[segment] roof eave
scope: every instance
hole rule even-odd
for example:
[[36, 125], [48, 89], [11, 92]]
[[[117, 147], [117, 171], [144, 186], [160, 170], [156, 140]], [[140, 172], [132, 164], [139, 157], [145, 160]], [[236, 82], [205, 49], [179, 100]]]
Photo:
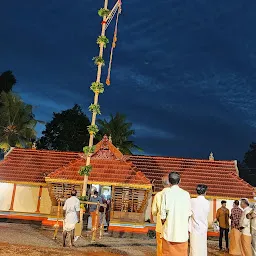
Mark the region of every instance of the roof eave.
[[[145, 189], [149, 190], [153, 187], [152, 186], [151, 184], [138, 184], [126, 183], [114, 182], [116, 183], [110, 182], [106, 182], [92, 181], [88, 180], [88, 184], [93, 185], [91, 184], [96, 184], [104, 186], [114, 186], [129, 187], [141, 189]], [[82, 185], [84, 181], [80, 180], [60, 179], [53, 178], [47, 177], [46, 177], [45, 179], [46, 183], [62, 183], [77, 184]]]
[[20, 185], [26, 185], [41, 186], [46, 187], [47, 185], [46, 183], [38, 182], [33, 182], [21, 181], [5, 180], [0, 180], [0, 183], [10, 183]]

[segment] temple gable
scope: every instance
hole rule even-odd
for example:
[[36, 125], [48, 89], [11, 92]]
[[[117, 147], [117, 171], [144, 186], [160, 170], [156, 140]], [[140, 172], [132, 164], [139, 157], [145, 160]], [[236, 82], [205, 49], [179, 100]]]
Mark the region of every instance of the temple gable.
[[123, 159], [123, 154], [112, 144], [111, 139], [104, 135], [103, 139], [95, 146], [95, 152], [92, 156], [92, 159], [104, 159], [115, 160], [119, 160]]

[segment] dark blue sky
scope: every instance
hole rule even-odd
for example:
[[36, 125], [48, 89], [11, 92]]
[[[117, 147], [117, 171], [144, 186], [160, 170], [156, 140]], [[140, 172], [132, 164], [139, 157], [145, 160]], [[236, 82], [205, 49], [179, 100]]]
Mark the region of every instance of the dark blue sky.
[[[119, 111], [126, 114], [136, 130], [136, 143], [143, 148], [146, 154], [206, 158], [212, 150], [216, 159], [241, 159], [249, 144], [256, 137], [256, 37], [255, 33], [256, 17], [256, 0], [216, 0], [212, 1], [198, 0], [159, 0], [155, 1], [123, 0], [123, 12], [120, 18], [118, 44], [115, 51], [112, 76], [112, 84], [100, 98], [103, 116]], [[18, 82], [15, 89], [26, 102], [34, 105], [36, 117], [46, 121], [51, 119], [53, 111], [57, 112], [72, 107], [74, 103], [81, 104], [86, 111], [93, 98], [93, 94], [89, 89], [90, 84], [95, 80], [96, 68], [90, 60], [99, 53], [95, 41], [100, 32], [100, 19], [97, 15], [97, 10], [102, 7], [103, 0], [87, 0], [59, 1], [55, 0], [33, 1], [10, 0], [1, 2], [0, 29], [1, 34], [0, 45], [0, 72], [11, 69], [17, 77]], [[107, 31], [108, 38], [113, 38], [113, 24]], [[37, 129], [39, 132], [45, 127], [41, 126]], [[110, 0], [110, 5], [114, 6], [114, 1]], [[110, 54], [107, 49], [105, 59]]]

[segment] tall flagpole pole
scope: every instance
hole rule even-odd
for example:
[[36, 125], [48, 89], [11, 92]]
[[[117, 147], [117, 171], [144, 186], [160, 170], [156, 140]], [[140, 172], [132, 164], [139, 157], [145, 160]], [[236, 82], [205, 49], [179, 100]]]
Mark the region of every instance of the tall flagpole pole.
[[[97, 39], [97, 43], [99, 46], [99, 55], [93, 58], [95, 65], [97, 65], [97, 72], [96, 81], [92, 83], [90, 88], [94, 93], [94, 102], [90, 105], [89, 109], [92, 113], [91, 124], [87, 127], [89, 134], [89, 145], [84, 147], [83, 150], [85, 154], [86, 164], [79, 169], [79, 174], [84, 177], [83, 182], [82, 195], [81, 200], [86, 201], [87, 199], [86, 194], [87, 190], [88, 178], [92, 169], [91, 163], [91, 157], [94, 152], [95, 147], [93, 146], [94, 138], [99, 130], [96, 124], [96, 120], [97, 114], [101, 114], [100, 109], [98, 102], [100, 93], [101, 95], [104, 91], [104, 85], [101, 81], [102, 66], [106, 65], [105, 64], [103, 56], [104, 49], [109, 42], [109, 41], [105, 35], [105, 31], [117, 12], [117, 17], [114, 35], [114, 40], [112, 44], [111, 52], [111, 56], [109, 65], [108, 76], [106, 83], [108, 86], [110, 83], [110, 72], [112, 60], [113, 50], [115, 46], [117, 39], [117, 29], [118, 17], [121, 12], [121, 0], [118, 0], [112, 10], [108, 10], [108, 0], [104, 0], [104, 8], [99, 9], [98, 13], [102, 18], [102, 24], [101, 33]], [[83, 207], [80, 211], [80, 215], [79, 234], [81, 235], [83, 224]], [[93, 229], [93, 236], [92, 240], [95, 241], [96, 235], [96, 231], [94, 226]]]
[[[88, 128], [88, 131], [90, 135], [89, 142], [89, 146], [84, 148], [85, 153], [86, 157], [86, 166], [82, 169], [80, 170], [80, 174], [85, 176], [84, 177], [82, 195], [82, 196], [86, 196], [87, 187], [88, 179], [89, 174], [92, 168], [90, 164], [91, 156], [93, 153], [93, 143], [94, 137], [98, 130], [96, 123], [96, 118], [99, 113], [99, 106], [98, 104], [99, 94], [104, 92], [104, 87], [101, 81], [102, 66], [104, 65], [103, 55], [104, 49], [106, 43], [105, 43], [103, 39], [99, 44], [99, 56], [95, 57], [94, 59], [95, 63], [97, 66], [97, 73], [96, 82], [92, 83], [91, 89], [94, 93], [94, 102], [90, 107], [92, 111], [92, 115], [91, 124]], [[103, 14], [101, 34], [100, 38], [102, 39], [105, 38], [106, 22], [108, 14], [107, 10], [108, 6], [108, 0], [104, 0], [104, 7], [103, 11], [105, 10], [105, 14], [104, 11]]]

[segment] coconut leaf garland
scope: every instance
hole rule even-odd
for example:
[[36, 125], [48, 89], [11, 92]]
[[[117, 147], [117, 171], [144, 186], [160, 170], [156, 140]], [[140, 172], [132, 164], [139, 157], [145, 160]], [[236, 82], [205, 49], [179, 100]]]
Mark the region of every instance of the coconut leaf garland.
[[91, 104], [89, 107], [89, 111], [91, 111], [92, 112], [100, 115], [101, 113], [100, 109], [100, 105], [98, 104]]
[[109, 42], [108, 38], [105, 36], [99, 36], [97, 39], [97, 43], [100, 47], [100, 44], [103, 44], [103, 47], [106, 48], [106, 47]]
[[93, 60], [95, 65], [100, 65], [104, 66], [105, 64], [105, 62], [103, 58], [99, 56], [95, 56], [92, 60]]

